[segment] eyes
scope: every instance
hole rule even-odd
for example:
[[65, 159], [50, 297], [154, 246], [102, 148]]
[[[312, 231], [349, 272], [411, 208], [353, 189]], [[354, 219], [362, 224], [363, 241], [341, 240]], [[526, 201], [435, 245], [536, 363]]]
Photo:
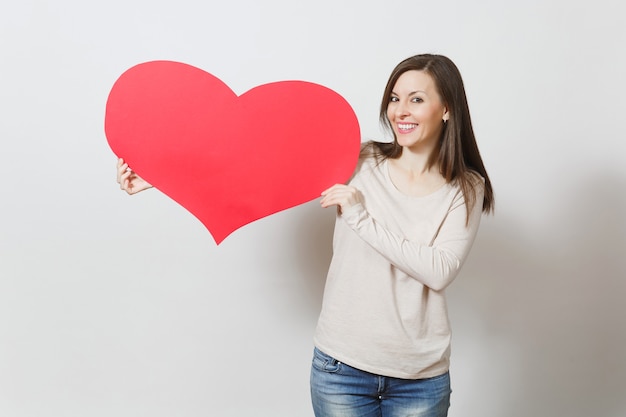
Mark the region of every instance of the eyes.
[[[421, 103], [424, 101], [421, 97], [415, 96], [413, 97], [411, 97], [410, 102], [413, 103]], [[396, 96], [391, 96], [389, 102], [392, 103], [396, 103], [400, 101], [400, 99]]]

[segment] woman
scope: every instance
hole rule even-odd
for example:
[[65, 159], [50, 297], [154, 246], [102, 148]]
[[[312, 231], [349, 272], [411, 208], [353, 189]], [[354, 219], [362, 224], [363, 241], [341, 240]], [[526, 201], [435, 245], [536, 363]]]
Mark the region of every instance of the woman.
[[[392, 72], [383, 95], [380, 114], [381, 122], [394, 133], [392, 143], [371, 142], [364, 145], [355, 172], [347, 185], [337, 184], [322, 193], [321, 207], [338, 207], [333, 242], [333, 256], [327, 278], [323, 303], [315, 335], [315, 346], [311, 372], [311, 394], [316, 417], [395, 417], [404, 416], [439, 417], [447, 415], [451, 390], [449, 377], [450, 331], [444, 290], [454, 279], [467, 256], [477, 231], [482, 213], [492, 211], [494, 203], [491, 184], [477, 148], [462, 79], [454, 63], [441, 55], [418, 55], [402, 61]], [[118, 183], [130, 195], [151, 187], [120, 160], [118, 164]]]
[[380, 121], [393, 132], [393, 143], [369, 143], [364, 146], [356, 171], [348, 185], [335, 185], [323, 193], [321, 206], [339, 206], [335, 228], [333, 257], [328, 274], [322, 308], [315, 335], [315, 348], [311, 376], [312, 399], [316, 416], [394, 417], [405, 416], [438, 417], [447, 415], [451, 390], [449, 377], [450, 331], [444, 290], [452, 282], [468, 254], [478, 228], [482, 212], [492, 212], [494, 202], [491, 185], [476, 144], [461, 76], [455, 64], [443, 55], [419, 55], [403, 60], [392, 72], [382, 98]]

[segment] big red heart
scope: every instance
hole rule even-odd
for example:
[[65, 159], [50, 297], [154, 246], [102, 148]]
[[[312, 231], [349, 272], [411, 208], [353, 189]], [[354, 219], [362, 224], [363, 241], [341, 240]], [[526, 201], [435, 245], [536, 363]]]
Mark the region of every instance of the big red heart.
[[115, 154], [125, 159], [136, 173], [184, 207], [202, 222], [218, 244], [234, 231], [250, 222], [317, 198], [326, 187], [348, 180], [356, 164], [360, 142], [360, 131], [357, 119], [351, 107], [340, 95], [321, 85], [300, 81], [283, 81], [258, 86], [239, 96], [215, 76], [187, 64], [168, 61], [153, 61], [134, 66], [120, 76], [113, 86], [106, 105], [105, 130], [108, 143]]

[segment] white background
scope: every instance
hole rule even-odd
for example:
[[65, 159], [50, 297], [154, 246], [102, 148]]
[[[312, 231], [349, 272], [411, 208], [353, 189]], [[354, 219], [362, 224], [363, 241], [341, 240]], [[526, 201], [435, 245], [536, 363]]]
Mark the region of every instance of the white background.
[[105, 100], [114, 82], [130, 66], [153, 59], [179, 60], [213, 73], [240, 94], [259, 84], [295, 78], [325, 85], [345, 96], [357, 113], [364, 139], [382, 138], [376, 114], [388, 73], [403, 58], [421, 52], [443, 53], [455, 60], [464, 77], [479, 145], [497, 195], [496, 216], [485, 217], [468, 264], [448, 292], [454, 333], [452, 417], [617, 417], [626, 415], [626, 260], [626, 179], [624, 119], [626, 84], [626, 35], [619, 1], [444, 1], [211, 1], [111, 0], [104, 2], [22, 0], [0, 5], [0, 180], [0, 415], [9, 417], [72, 416], [312, 416], [307, 385], [313, 333], [331, 248], [333, 213], [312, 202], [269, 217], [238, 230], [217, 247], [201, 222], [157, 190], [128, 198], [115, 184], [115, 159], [106, 142], [103, 130]]

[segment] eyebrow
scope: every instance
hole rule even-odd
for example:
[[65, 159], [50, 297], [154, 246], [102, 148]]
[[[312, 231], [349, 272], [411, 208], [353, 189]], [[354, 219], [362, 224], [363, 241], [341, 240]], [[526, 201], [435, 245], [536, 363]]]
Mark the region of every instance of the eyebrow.
[[[422, 93], [426, 95], [428, 94], [425, 91], [421, 90], [417, 90], [409, 93], [408, 96], [410, 96], [414, 95], [418, 93]], [[391, 94], [394, 95], [399, 95], [394, 91], [392, 89]]]

